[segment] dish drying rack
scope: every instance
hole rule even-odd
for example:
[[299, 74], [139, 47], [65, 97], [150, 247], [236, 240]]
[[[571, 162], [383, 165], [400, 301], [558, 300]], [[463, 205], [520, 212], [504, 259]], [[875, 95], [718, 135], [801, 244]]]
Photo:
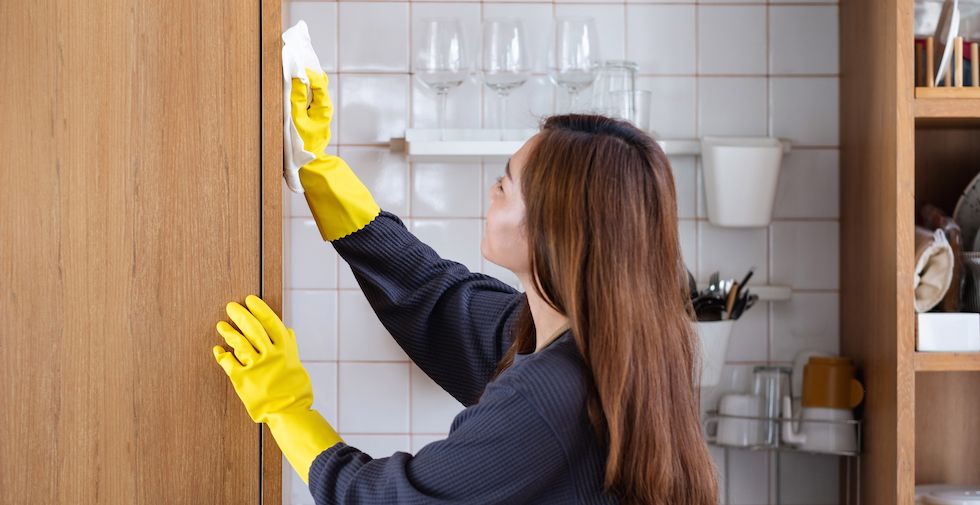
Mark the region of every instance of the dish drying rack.
[[[795, 425], [800, 422], [800, 418], [785, 419], [781, 417], [748, 416], [721, 414], [716, 410], [708, 410], [702, 418], [702, 424], [708, 444], [723, 449], [727, 468], [728, 457], [729, 450], [761, 451], [773, 453], [775, 458], [775, 498], [774, 505], [780, 505], [782, 497], [781, 458], [782, 453], [794, 453], [824, 456], [835, 456], [845, 461], [844, 482], [842, 483], [843, 499], [842, 505], [860, 505], [860, 465], [862, 441], [862, 420], [815, 420], [807, 419], [806, 423], [826, 423], [852, 426], [856, 433], [856, 451], [817, 451], [801, 449], [783, 442], [781, 437], [782, 423], [789, 421]], [[762, 423], [773, 423], [776, 427], [777, 435], [773, 444], [766, 443], [746, 446], [724, 444], [717, 441], [714, 434], [709, 434], [707, 428], [709, 424], [714, 423], [716, 427], [721, 419], [753, 420]], [[726, 489], [719, 491], [725, 495], [724, 504], [728, 502], [726, 480]]]

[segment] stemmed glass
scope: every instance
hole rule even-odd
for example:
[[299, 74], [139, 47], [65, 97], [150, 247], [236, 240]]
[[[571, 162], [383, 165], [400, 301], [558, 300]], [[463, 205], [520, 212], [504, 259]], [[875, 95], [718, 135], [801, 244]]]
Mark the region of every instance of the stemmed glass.
[[437, 112], [440, 139], [444, 139], [446, 103], [449, 92], [463, 83], [469, 72], [469, 63], [460, 20], [455, 18], [429, 18], [421, 20], [422, 38], [417, 47], [414, 63], [414, 73], [418, 80], [437, 94], [438, 105]]
[[498, 95], [498, 124], [502, 134], [506, 125], [507, 103], [510, 93], [524, 84], [529, 78], [530, 71], [525, 43], [523, 24], [519, 19], [503, 18], [491, 18], [484, 21], [482, 43], [482, 76], [484, 84]]
[[575, 111], [579, 93], [590, 86], [595, 78], [595, 71], [599, 57], [596, 27], [594, 18], [572, 17], [558, 17], [555, 22], [549, 53], [549, 76], [554, 83], [568, 91], [570, 98], [570, 110]]

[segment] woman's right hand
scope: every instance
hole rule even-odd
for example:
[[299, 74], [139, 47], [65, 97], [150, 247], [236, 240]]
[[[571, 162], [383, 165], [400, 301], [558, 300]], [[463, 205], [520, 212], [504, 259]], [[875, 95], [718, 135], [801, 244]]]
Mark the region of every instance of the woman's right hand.
[[299, 169], [299, 177], [310, 209], [323, 239], [331, 241], [344, 237], [364, 227], [378, 215], [380, 209], [368, 190], [342, 158], [324, 153], [331, 137], [330, 126], [333, 109], [328, 90], [328, 78], [324, 72], [307, 69], [307, 75], [310, 81], [310, 92], [308, 96], [306, 86], [298, 79], [294, 79], [290, 98], [293, 121], [304, 143], [304, 148], [317, 157]]

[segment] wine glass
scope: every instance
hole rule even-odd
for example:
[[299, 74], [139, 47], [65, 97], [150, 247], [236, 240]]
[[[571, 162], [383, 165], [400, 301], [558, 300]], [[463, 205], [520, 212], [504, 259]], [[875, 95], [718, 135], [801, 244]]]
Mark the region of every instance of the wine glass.
[[444, 138], [446, 103], [449, 92], [463, 83], [469, 72], [469, 65], [461, 22], [456, 18], [426, 18], [421, 21], [422, 39], [417, 47], [414, 72], [419, 81], [437, 94], [437, 114], [440, 139]]
[[530, 72], [527, 55], [523, 25], [519, 19], [503, 18], [491, 18], [485, 20], [483, 26], [482, 51], [482, 76], [484, 84], [498, 95], [498, 124], [501, 131], [506, 127], [507, 103], [510, 93], [521, 86], [528, 80]]
[[590, 86], [595, 78], [595, 70], [599, 57], [596, 26], [594, 18], [578, 17], [560, 17], [555, 20], [549, 54], [549, 76], [554, 83], [568, 91], [570, 98], [570, 110], [575, 111], [579, 93]]

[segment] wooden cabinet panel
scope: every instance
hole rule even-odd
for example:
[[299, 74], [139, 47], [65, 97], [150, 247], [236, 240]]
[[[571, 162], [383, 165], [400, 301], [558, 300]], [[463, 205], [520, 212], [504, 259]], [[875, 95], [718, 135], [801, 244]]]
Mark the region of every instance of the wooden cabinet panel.
[[29, 2], [0, 2], [0, 164], [0, 355], [0, 487], [4, 503], [259, 503], [261, 489], [268, 503], [279, 503], [279, 453], [249, 418], [209, 349], [220, 340], [214, 329], [226, 301], [259, 292], [278, 310], [281, 303], [281, 139], [281, 90], [278, 78], [279, 1], [231, 0], [222, 2], [111, 0], [96, 2], [40, 0]]

